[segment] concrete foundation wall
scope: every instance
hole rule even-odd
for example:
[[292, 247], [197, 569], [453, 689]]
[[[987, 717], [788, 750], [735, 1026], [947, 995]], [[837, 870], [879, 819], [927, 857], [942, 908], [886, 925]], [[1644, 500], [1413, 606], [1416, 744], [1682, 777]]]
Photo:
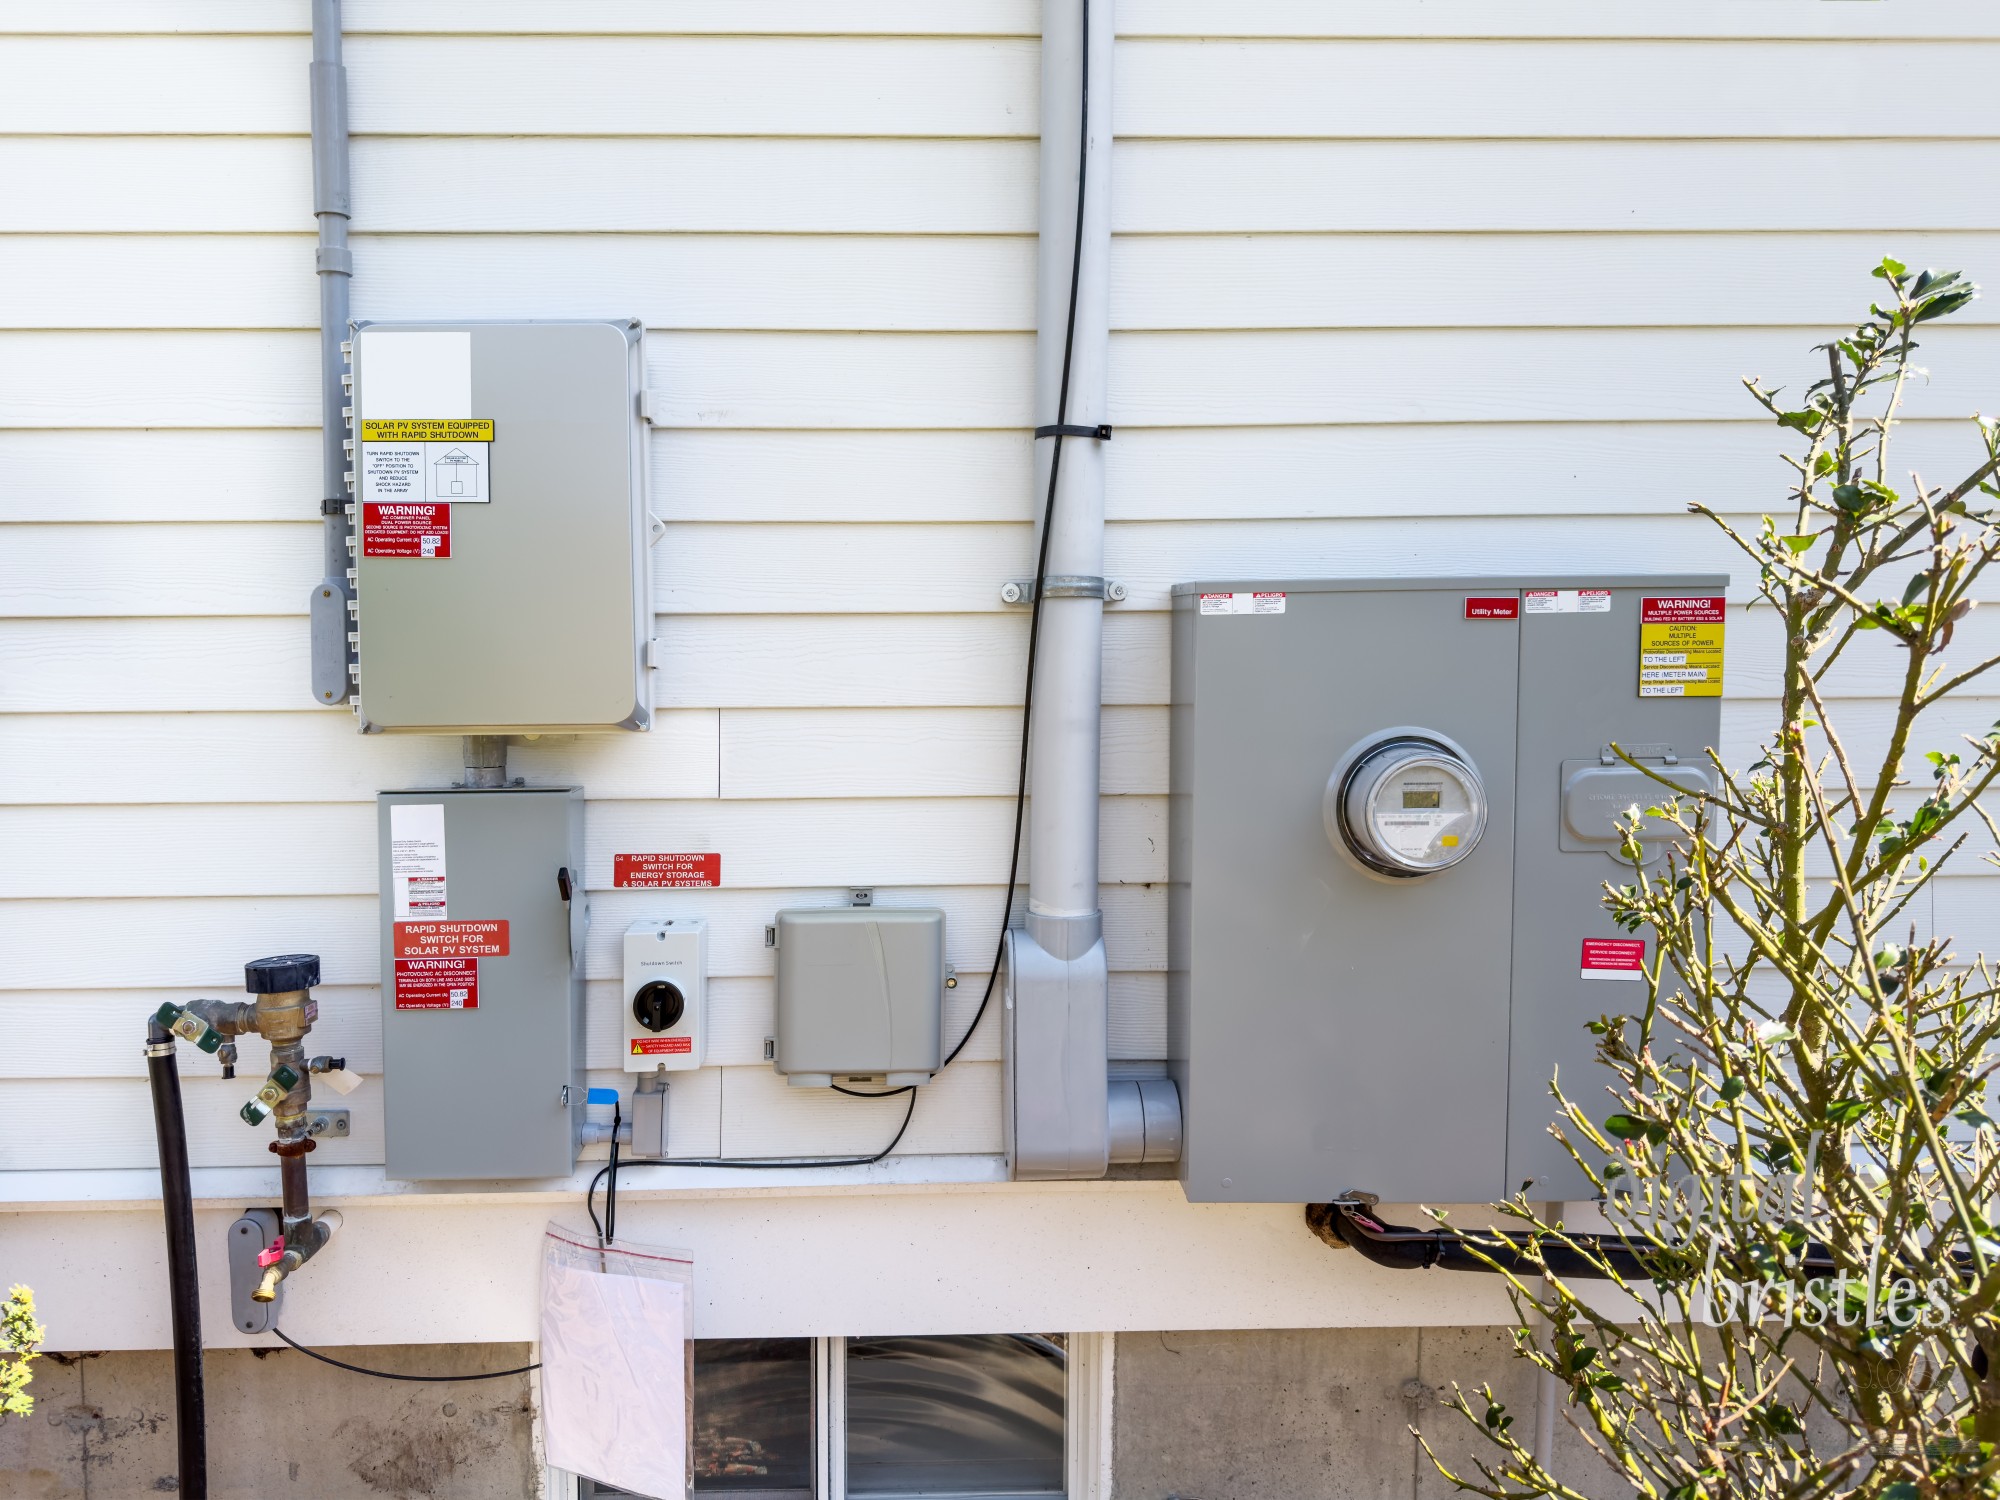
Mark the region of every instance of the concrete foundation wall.
[[[1459, 1493], [1440, 1476], [1409, 1429], [1418, 1426], [1444, 1461], [1470, 1469], [1470, 1458], [1494, 1453], [1460, 1416], [1439, 1406], [1455, 1382], [1471, 1391], [1486, 1382], [1516, 1418], [1516, 1434], [1534, 1432], [1536, 1371], [1512, 1356], [1510, 1329], [1326, 1329], [1121, 1334], [1117, 1340], [1113, 1471], [1115, 1500], [1437, 1500]], [[1557, 1424], [1558, 1473], [1589, 1492], [1594, 1459], [1559, 1414]]]
[[[1490, 1381], [1524, 1433], [1534, 1431], [1534, 1372], [1511, 1356], [1508, 1329], [1485, 1327], [1125, 1333], [1116, 1342], [1112, 1500], [1443, 1500], [1455, 1492], [1431, 1467], [1408, 1428], [1419, 1425], [1448, 1462], [1484, 1448], [1461, 1418], [1438, 1407], [1454, 1380], [1470, 1389]], [[214, 1500], [474, 1500], [531, 1500], [540, 1493], [531, 1376], [444, 1386], [379, 1381], [320, 1365], [290, 1351], [210, 1350], [206, 1361]], [[129, 1500], [175, 1492], [176, 1455], [170, 1356], [164, 1350], [48, 1355], [37, 1366], [32, 1417], [0, 1420], [0, 1500]], [[329, 1352], [372, 1368], [458, 1374], [525, 1364], [525, 1345], [367, 1347]], [[1560, 1472], [1589, 1493], [1595, 1462], [1558, 1416]]]
[[[212, 1500], [416, 1500], [533, 1500], [540, 1490], [530, 1376], [442, 1385], [389, 1382], [326, 1367], [291, 1351], [209, 1350], [205, 1363]], [[32, 1416], [0, 1419], [0, 1496], [7, 1500], [129, 1500], [177, 1492], [177, 1466], [171, 1355], [163, 1350], [47, 1355], [36, 1363]], [[337, 1357], [383, 1370], [446, 1374], [512, 1368], [529, 1362], [525, 1345], [417, 1346], [330, 1350]]]

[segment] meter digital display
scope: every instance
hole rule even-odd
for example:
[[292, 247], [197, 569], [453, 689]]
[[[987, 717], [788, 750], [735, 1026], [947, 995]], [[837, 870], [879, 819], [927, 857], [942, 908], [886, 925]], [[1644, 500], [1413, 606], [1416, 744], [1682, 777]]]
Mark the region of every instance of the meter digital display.
[[1488, 802], [1477, 770], [1463, 753], [1442, 741], [1397, 732], [1352, 750], [1327, 790], [1328, 833], [1355, 858], [1375, 872], [1397, 878], [1421, 877], [1447, 870], [1469, 856], [1484, 833]]

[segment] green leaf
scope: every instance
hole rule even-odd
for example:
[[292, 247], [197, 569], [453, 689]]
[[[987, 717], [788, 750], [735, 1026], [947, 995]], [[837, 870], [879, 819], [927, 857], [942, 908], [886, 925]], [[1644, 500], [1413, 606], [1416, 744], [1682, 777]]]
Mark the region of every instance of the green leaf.
[[1580, 1347], [1569, 1356], [1567, 1363], [1568, 1373], [1574, 1375], [1588, 1368], [1599, 1355], [1599, 1348], [1586, 1345]]
[[1906, 265], [1889, 257], [1885, 257], [1871, 274], [1880, 279], [1891, 280], [1902, 277], [1907, 271]]
[[1779, 424], [1808, 435], [1820, 420], [1820, 413], [1807, 410], [1780, 413], [1777, 418]]
[[1747, 1088], [1746, 1080], [1739, 1076], [1731, 1076], [1724, 1079], [1719, 1092], [1724, 1101], [1733, 1101], [1742, 1096]]
[[1794, 555], [1802, 554], [1807, 551], [1814, 545], [1816, 538], [1810, 535], [1789, 535], [1779, 538]]
[[1856, 484], [1844, 484], [1833, 487], [1832, 494], [1835, 504], [1844, 511], [1855, 512], [1867, 508], [1868, 496], [1861, 486]]
[[1993, 1128], [1996, 1122], [1982, 1111], [1975, 1107], [1969, 1105], [1956, 1112], [1955, 1118], [1974, 1129], [1986, 1129]]
[[1604, 1126], [1606, 1132], [1621, 1139], [1636, 1140], [1646, 1135], [1648, 1131], [1647, 1123], [1626, 1113], [1615, 1113], [1605, 1119]]
[[1826, 1120], [1829, 1125], [1840, 1126], [1851, 1125], [1860, 1119], [1866, 1112], [1866, 1106], [1863, 1100], [1850, 1097], [1830, 1102], [1826, 1109]]
[[1881, 1500], [1918, 1500], [1920, 1492], [1918, 1485], [1911, 1481], [1905, 1480], [1891, 1484], [1881, 1492]]

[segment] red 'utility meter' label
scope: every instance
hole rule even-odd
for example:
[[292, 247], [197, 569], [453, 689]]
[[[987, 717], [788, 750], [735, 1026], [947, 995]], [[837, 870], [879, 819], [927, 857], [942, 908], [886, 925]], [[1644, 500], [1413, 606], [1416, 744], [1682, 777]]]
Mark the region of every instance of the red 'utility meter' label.
[[1644, 982], [1645, 942], [1640, 939], [1586, 939], [1581, 944], [1581, 978], [1587, 980], [1603, 980]]
[[1469, 596], [1464, 599], [1464, 618], [1468, 620], [1483, 619], [1519, 619], [1521, 601], [1515, 596], [1497, 596], [1487, 597]]
[[692, 1053], [692, 1038], [688, 1036], [655, 1037], [635, 1038], [631, 1040], [631, 1055], [687, 1055]]
[[407, 921], [393, 923], [394, 956], [398, 959], [468, 959], [509, 955], [509, 923], [505, 920], [473, 920], [469, 921]]
[[413, 502], [364, 502], [362, 509], [362, 551], [366, 557], [450, 558], [451, 554], [451, 506], [447, 503]]
[[396, 1010], [474, 1009], [478, 1007], [477, 959], [453, 958], [449, 959], [399, 959], [395, 961], [394, 989]]
[[688, 853], [614, 854], [614, 888], [669, 888], [717, 887], [720, 882], [720, 852]]

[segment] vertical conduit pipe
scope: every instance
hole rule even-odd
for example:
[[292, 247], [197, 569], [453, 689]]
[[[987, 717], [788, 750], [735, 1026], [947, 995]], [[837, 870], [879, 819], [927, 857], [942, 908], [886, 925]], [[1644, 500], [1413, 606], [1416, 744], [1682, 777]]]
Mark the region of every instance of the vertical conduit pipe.
[[[1046, 572], [1063, 586], [1044, 590], [1030, 734], [1029, 888], [1025, 928], [1009, 937], [1006, 1002], [1007, 1117], [1010, 1166], [1015, 1178], [1092, 1178], [1104, 1175], [1109, 1155], [1107, 1112], [1107, 966], [1098, 901], [1104, 467], [1103, 442], [1073, 437], [1062, 444]], [[1108, 287], [1112, 60], [1116, 0], [1045, 0], [1042, 13], [1040, 204], [1034, 422], [1094, 426], [1107, 421]], [[1057, 443], [1036, 441], [1036, 515], [1040, 517]], [[1066, 344], [1069, 364], [1066, 409], [1061, 412]], [[1078, 171], [1087, 187], [1079, 206]]]
[[205, 1399], [198, 1271], [186, 1135], [174, 1037], [157, 1019], [149, 1022], [145, 1051], [153, 1106], [167, 1244], [167, 1273], [173, 1346], [179, 1494], [189, 1500], [207, 1500]]
[[316, 262], [320, 299], [320, 357], [322, 392], [322, 478], [323, 576], [310, 598], [312, 694], [321, 705], [345, 703], [351, 695], [348, 640], [350, 625], [348, 474], [351, 467], [343, 345], [349, 324], [352, 259], [348, 244], [350, 204], [346, 78], [343, 62], [341, 0], [312, 0], [313, 47], [310, 82], [314, 210], [318, 225]]

